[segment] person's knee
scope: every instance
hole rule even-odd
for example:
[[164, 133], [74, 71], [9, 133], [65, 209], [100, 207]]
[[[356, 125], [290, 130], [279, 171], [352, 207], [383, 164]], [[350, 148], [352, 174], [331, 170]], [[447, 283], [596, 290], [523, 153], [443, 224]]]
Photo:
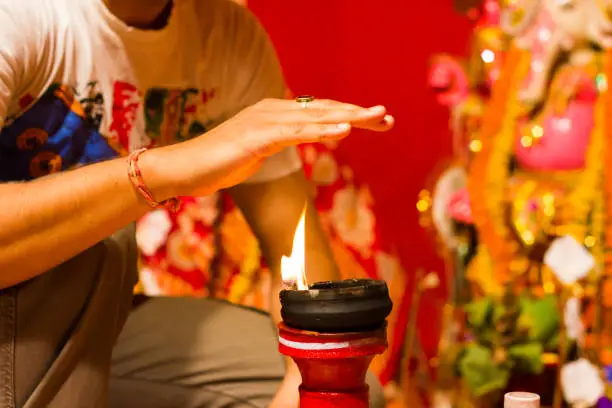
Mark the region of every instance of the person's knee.
[[[241, 401], [249, 406], [264, 407], [269, 405], [280, 385], [284, 375], [284, 361], [278, 350], [276, 329], [268, 315], [222, 302], [210, 300], [181, 298], [156, 298], [142, 305], [132, 313], [115, 349], [113, 371], [114, 377], [124, 380], [135, 377], [139, 380], [154, 380], [185, 389], [198, 398], [218, 399], [219, 394], [234, 398], [233, 405]], [[370, 388], [370, 408], [384, 408], [385, 400], [381, 383], [374, 374], [368, 372], [367, 381]], [[123, 400], [132, 401], [137, 393], [148, 394], [152, 397], [154, 393], [134, 390], [131, 385], [125, 393], [119, 389], [119, 383], [115, 381], [111, 386], [111, 394], [116, 391]], [[146, 353], [142, 350], [155, 350], [155, 353]]]
[[370, 408], [384, 408], [386, 404], [383, 387], [378, 378], [374, 373], [368, 372], [366, 379], [367, 383], [369, 386], [369, 390]]
[[[209, 407], [224, 406], [267, 407], [275, 394], [284, 376], [284, 361], [278, 350], [276, 330], [269, 315], [225, 302], [206, 299], [184, 298], [153, 298], [133, 310], [114, 350], [112, 373], [115, 379], [161, 382], [177, 389], [184, 389], [187, 399], [206, 400]], [[143, 390], [134, 390], [128, 387], [126, 391], [120, 389], [122, 383], [115, 381], [110, 385], [112, 397], [128, 403]], [[189, 406], [177, 404], [173, 407]]]

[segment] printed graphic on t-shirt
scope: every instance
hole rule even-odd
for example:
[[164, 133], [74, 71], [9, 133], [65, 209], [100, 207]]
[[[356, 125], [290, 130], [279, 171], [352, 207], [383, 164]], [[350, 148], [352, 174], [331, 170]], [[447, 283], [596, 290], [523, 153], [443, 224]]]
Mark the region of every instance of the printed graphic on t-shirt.
[[[103, 95], [87, 95], [79, 100], [74, 89], [61, 85], [53, 85], [22, 115], [16, 118], [4, 128], [0, 136], [0, 180], [5, 181], [27, 180], [62, 170], [77, 165], [112, 157], [116, 154], [99, 132], [99, 122], [97, 105], [103, 106]], [[95, 84], [91, 84], [90, 89], [95, 89]]]
[[0, 181], [13, 181], [28, 180], [74, 167], [104, 160], [127, 154], [130, 148], [130, 141], [140, 107], [144, 100], [144, 115], [145, 131], [152, 144], [162, 145], [184, 140], [203, 133], [208, 129], [213, 121], [201, 119], [206, 104], [215, 94], [215, 90], [201, 91], [196, 89], [176, 90], [154, 88], [146, 92], [144, 99], [138, 89], [130, 83], [118, 81], [113, 85], [111, 116], [107, 134], [102, 134], [100, 127], [104, 118], [105, 96], [99, 91], [98, 82], [89, 82], [80, 96], [74, 88], [58, 84], [52, 85], [36, 102], [29, 94], [20, 99], [20, 106], [26, 111], [19, 116], [7, 119], [7, 124], [0, 135]]
[[185, 90], [175, 89], [151, 88], [145, 95], [145, 107], [146, 135], [158, 145], [166, 145], [178, 141], [183, 141], [206, 132], [213, 121], [207, 121], [203, 122], [200, 118], [207, 103], [215, 97], [215, 89], [199, 91], [193, 87]]
[[113, 87], [111, 121], [109, 128], [109, 132], [107, 139], [122, 147], [124, 153], [129, 151], [131, 133], [136, 121], [136, 116], [141, 103], [141, 96], [136, 86], [127, 82], [121, 81], [116, 81]]

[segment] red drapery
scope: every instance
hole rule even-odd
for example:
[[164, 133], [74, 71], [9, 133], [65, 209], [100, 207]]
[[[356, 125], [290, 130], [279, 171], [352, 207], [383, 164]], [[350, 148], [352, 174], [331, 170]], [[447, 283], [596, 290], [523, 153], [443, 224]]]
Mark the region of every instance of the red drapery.
[[[419, 226], [415, 204], [419, 190], [423, 188], [430, 173], [438, 162], [450, 156], [451, 148], [448, 126], [448, 112], [436, 103], [426, 83], [428, 62], [432, 55], [441, 52], [461, 54], [466, 50], [471, 27], [467, 19], [453, 11], [451, 1], [360, 0], [248, 0], [248, 4], [267, 29], [278, 51], [289, 86], [297, 94], [311, 94], [321, 97], [337, 99], [363, 105], [384, 104], [397, 119], [396, 128], [389, 134], [382, 135], [357, 132], [339, 147], [336, 158], [353, 168], [356, 182], [368, 184], [374, 197], [375, 211], [386, 249], [396, 251], [407, 273], [412, 274], [419, 267], [442, 272], [442, 265], [428, 236]], [[440, 308], [444, 293], [444, 284], [437, 289], [436, 296], [428, 296], [422, 300], [419, 318], [419, 337], [427, 355], [431, 356], [437, 344]], [[408, 311], [414, 281], [409, 278], [404, 303], [396, 306]]]

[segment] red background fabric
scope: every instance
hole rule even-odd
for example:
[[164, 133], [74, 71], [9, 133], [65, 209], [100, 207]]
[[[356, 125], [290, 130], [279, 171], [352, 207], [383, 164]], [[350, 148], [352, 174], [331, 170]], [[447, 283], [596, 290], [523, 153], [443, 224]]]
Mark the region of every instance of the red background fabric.
[[[385, 248], [398, 254], [407, 273], [412, 275], [420, 267], [442, 273], [442, 266], [429, 235], [420, 228], [415, 205], [419, 191], [424, 187], [432, 170], [440, 161], [450, 157], [451, 147], [448, 126], [448, 112], [436, 103], [426, 81], [429, 58], [438, 53], [465, 54], [471, 27], [468, 20], [454, 11], [450, 0], [419, 1], [395, 0], [249, 0], [248, 4], [267, 29], [277, 49], [290, 88], [297, 94], [312, 94], [321, 98], [331, 98], [367, 106], [383, 103], [398, 120], [395, 129], [390, 134], [355, 133], [340, 145], [336, 158], [353, 168], [356, 182], [369, 185], [375, 202], [374, 208]], [[422, 300], [419, 318], [419, 337], [427, 355], [432, 356], [436, 347], [440, 310], [444, 294], [444, 283], [437, 290], [435, 297], [428, 296]], [[405, 301], [396, 307], [409, 308], [413, 281], [409, 279]]]

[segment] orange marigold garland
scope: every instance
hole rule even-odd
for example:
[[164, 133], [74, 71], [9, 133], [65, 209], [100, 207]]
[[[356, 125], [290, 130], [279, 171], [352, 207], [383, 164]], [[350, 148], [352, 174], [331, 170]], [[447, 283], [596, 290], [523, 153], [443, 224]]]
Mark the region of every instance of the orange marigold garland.
[[[519, 79], [522, 73], [522, 66], [528, 58], [525, 51], [514, 48], [509, 51], [500, 77], [494, 87], [491, 100], [483, 118], [483, 123], [481, 134], [482, 149], [475, 157], [470, 168], [468, 184], [471, 200], [473, 220], [479, 232], [480, 241], [486, 243], [490, 255], [495, 261], [495, 275], [501, 281], [505, 281], [509, 276], [508, 269], [516, 249], [509, 245], [509, 237], [503, 224], [505, 218], [501, 209], [498, 195], [504, 195], [504, 181], [507, 176], [509, 152], [501, 150], [512, 149], [511, 144], [504, 149], [500, 149], [498, 136], [507, 121], [516, 119], [514, 109], [508, 109], [515, 99], [515, 94]], [[498, 165], [502, 163], [493, 158], [501, 158], [504, 165], [500, 168], [491, 169], [492, 164]], [[489, 195], [497, 189], [497, 194], [493, 193], [494, 197]]]
[[[612, 149], [608, 140], [603, 145], [604, 169], [604, 211], [605, 215], [604, 220], [604, 273], [602, 289], [600, 296], [604, 297], [604, 304], [608, 303], [605, 300], [609, 294], [608, 292], [612, 286], [610, 285], [612, 274], [612, 171]], [[604, 120], [605, 136], [612, 135], [612, 95], [608, 85], [608, 89], [605, 93], [604, 100]], [[607, 50], [604, 63], [605, 80], [607, 83], [612, 76], [612, 50]]]
[[[606, 139], [603, 145], [604, 169], [604, 175], [603, 179], [605, 195], [604, 194], [605, 212], [605, 216], [603, 220], [605, 226], [604, 233], [604, 269], [606, 277], [612, 276], [612, 176], [612, 149], [610, 145], [609, 136], [612, 135], [612, 95], [608, 84], [608, 88], [604, 94], [604, 126]], [[605, 55], [604, 66], [605, 81], [608, 83], [610, 78], [612, 78], [612, 50], [608, 50]]]
[[591, 233], [595, 238], [596, 247], [594, 253], [599, 265], [603, 265], [601, 277], [602, 281], [598, 283], [597, 298], [595, 302], [595, 322], [596, 329], [593, 333], [595, 340], [595, 346], [600, 358], [600, 362], [604, 365], [612, 364], [609, 339], [609, 329], [605, 328], [608, 322], [607, 313], [602, 315], [602, 308], [609, 308], [610, 304], [612, 268], [612, 226], [610, 222], [612, 218], [612, 150], [609, 139], [612, 134], [612, 95], [608, 86], [609, 80], [612, 76], [612, 50], [607, 50], [604, 56], [602, 75], [600, 79], [603, 84], [603, 88], [598, 110], [599, 126], [601, 130], [601, 153], [599, 157], [603, 159], [602, 168], [602, 177], [600, 177], [601, 189], [599, 187], [597, 207], [594, 211], [592, 222], [593, 229]]
[[[608, 93], [597, 84], [600, 94], [595, 105], [594, 114], [594, 124], [588, 149], [586, 155], [584, 168], [577, 184], [565, 199], [559, 211], [559, 220], [557, 224], [562, 226], [557, 235], [571, 234], [578, 242], [584, 242], [589, 232], [596, 242], [591, 245], [586, 245], [592, 248], [597, 260], [601, 265], [601, 256], [597, 257], [601, 253], [597, 249], [601, 244], [602, 236], [597, 231], [599, 226], [594, 224], [603, 222], [601, 215], [604, 206], [597, 202], [602, 198], [600, 194], [604, 177], [604, 168], [605, 122], [605, 99]], [[603, 70], [601, 56], [597, 56], [595, 62], [584, 68], [590, 70], [590, 74], [596, 82]]]
[[[519, 244], [512, 237], [506, 223], [506, 191], [509, 163], [516, 135], [516, 121], [521, 113], [521, 106], [515, 95], [519, 82], [524, 76], [529, 57], [518, 50], [515, 59], [503, 69], [508, 76], [500, 79], [501, 83], [497, 97], [504, 97], [506, 101], [493, 101], [486, 113], [482, 134], [483, 149], [474, 161], [469, 180], [472, 201], [474, 221], [492, 259], [495, 277], [501, 284], [510, 278], [510, 272], [521, 272], [511, 270], [515, 261], [520, 267]], [[601, 191], [605, 171], [610, 172], [611, 160], [604, 160], [605, 138], [606, 131], [611, 131], [609, 122], [604, 121], [610, 115], [610, 104], [605, 104], [610, 93], [606, 92], [599, 97], [595, 107], [595, 121], [587, 154], [585, 167], [577, 183], [558, 209], [556, 235], [571, 234], [574, 238], [590, 247], [599, 264], [603, 263], [602, 256], [602, 234], [608, 239], [606, 247], [612, 247], [612, 239], [609, 234], [602, 231], [600, 225], [612, 210], [609, 206], [605, 206], [607, 214], [603, 210], [604, 206]], [[595, 79], [601, 72], [601, 64], [593, 64], [590, 68]], [[612, 194], [610, 186], [606, 184], [607, 194]], [[606, 148], [606, 159], [611, 155]], [[612, 258], [607, 261], [606, 265], [611, 264]], [[607, 63], [605, 69], [611, 69]]]

